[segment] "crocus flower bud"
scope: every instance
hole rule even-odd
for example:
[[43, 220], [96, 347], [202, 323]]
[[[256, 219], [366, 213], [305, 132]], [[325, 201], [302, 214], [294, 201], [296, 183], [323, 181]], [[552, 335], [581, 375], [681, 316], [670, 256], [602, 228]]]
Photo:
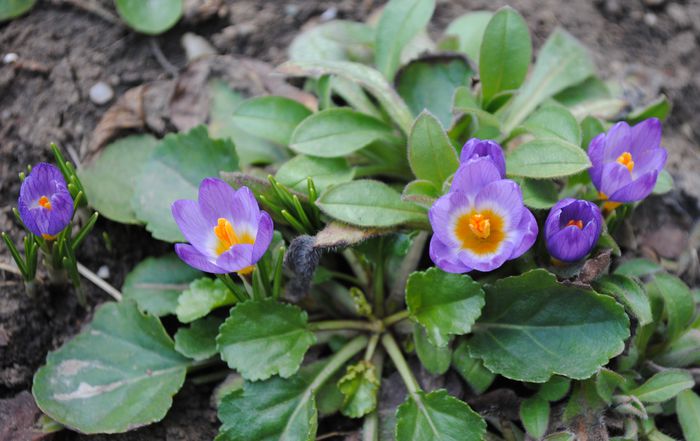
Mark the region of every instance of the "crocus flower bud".
[[261, 211], [252, 192], [245, 186], [236, 191], [221, 179], [207, 178], [202, 181], [199, 188], [198, 201], [190, 200], [177, 200], [172, 205], [172, 215], [189, 244], [175, 244], [175, 251], [184, 262], [193, 267], [205, 272], [220, 274], [235, 272], [246, 274], [251, 272], [254, 266], [262, 257], [270, 245], [273, 235], [273, 221], [267, 212]]
[[66, 184], [64, 177], [58, 168], [48, 163], [40, 163], [33, 167], [31, 172], [22, 183], [18, 203], [18, 208], [22, 222], [34, 234], [47, 240], [51, 240], [69, 225], [73, 214], [73, 200]]
[[660, 121], [655, 118], [650, 118], [632, 127], [624, 122], [617, 123], [606, 133], [596, 136], [590, 143], [588, 151], [592, 166], [589, 171], [591, 178], [599, 193], [601, 199], [612, 202], [607, 208], [613, 208], [620, 203], [627, 203], [642, 200], [651, 193], [655, 185], [658, 175], [664, 167], [667, 157], [667, 151], [660, 146], [662, 129]]
[[603, 220], [600, 210], [597, 205], [589, 201], [567, 198], [558, 202], [551, 210], [545, 223], [545, 236], [546, 246], [551, 256], [563, 262], [575, 262], [586, 256], [597, 243], [603, 228]]
[[460, 157], [460, 162], [465, 163], [480, 158], [486, 157], [492, 160], [502, 178], [506, 176], [506, 163], [502, 148], [498, 143], [488, 140], [481, 140], [476, 138], [472, 138], [463, 146]]

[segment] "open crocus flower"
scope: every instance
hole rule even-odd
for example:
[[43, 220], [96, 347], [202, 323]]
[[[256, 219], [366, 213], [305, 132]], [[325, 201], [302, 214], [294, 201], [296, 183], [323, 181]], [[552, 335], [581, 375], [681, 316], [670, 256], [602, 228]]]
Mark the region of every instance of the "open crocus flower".
[[193, 267], [205, 272], [220, 274], [235, 272], [246, 274], [252, 271], [253, 267], [261, 258], [269, 246], [273, 236], [273, 222], [268, 213], [261, 211], [253, 194], [246, 186], [236, 191], [221, 179], [207, 178], [202, 181], [199, 188], [198, 201], [188, 200], [177, 200], [172, 205], [172, 215], [189, 244], [175, 244], [175, 251], [184, 262]]
[[534, 216], [523, 204], [521, 189], [513, 180], [502, 179], [497, 165], [490, 159], [485, 157], [471, 160], [461, 165], [455, 175], [450, 192], [437, 200], [429, 211], [429, 217], [434, 233], [430, 245], [430, 256], [437, 266], [446, 272], [463, 273], [473, 270], [490, 271], [500, 267], [505, 261], [519, 257], [532, 246], [537, 236], [538, 228]]
[[599, 207], [592, 202], [567, 198], [558, 202], [551, 210], [546, 220], [544, 233], [547, 248], [552, 257], [563, 262], [574, 262], [580, 260], [590, 252], [599, 239], [603, 226], [603, 220]]
[[612, 202], [607, 204], [606, 208], [612, 209], [620, 203], [627, 203], [642, 200], [652, 192], [658, 176], [665, 164], [667, 157], [667, 151], [660, 146], [662, 129], [660, 121], [655, 118], [650, 118], [632, 127], [624, 122], [617, 123], [606, 133], [596, 136], [589, 145], [588, 154], [592, 163], [592, 167], [589, 171], [592, 181], [599, 192], [601, 199]]
[[465, 163], [480, 158], [486, 157], [491, 159], [498, 170], [501, 177], [505, 177], [506, 173], [506, 163], [502, 148], [498, 143], [488, 140], [481, 140], [476, 138], [472, 138], [464, 145], [460, 155], [460, 162]]
[[66, 184], [64, 177], [58, 168], [48, 163], [38, 163], [22, 183], [18, 203], [18, 208], [22, 222], [32, 233], [47, 240], [51, 240], [69, 225], [73, 214], [73, 200]]

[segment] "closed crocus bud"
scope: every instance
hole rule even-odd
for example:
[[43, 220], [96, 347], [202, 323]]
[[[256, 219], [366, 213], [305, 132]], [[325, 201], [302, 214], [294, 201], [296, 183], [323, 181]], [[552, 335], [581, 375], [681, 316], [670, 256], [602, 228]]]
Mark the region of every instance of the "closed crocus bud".
[[589, 171], [591, 178], [599, 193], [602, 200], [609, 201], [606, 205], [605, 209], [613, 209], [621, 203], [628, 203], [642, 200], [650, 194], [655, 186], [658, 175], [664, 167], [667, 157], [667, 151], [660, 146], [662, 129], [660, 120], [651, 118], [631, 127], [625, 122], [616, 123], [607, 133], [599, 134], [591, 141], [588, 151], [592, 166]]
[[586, 256], [597, 243], [603, 228], [603, 220], [600, 210], [597, 205], [588, 201], [568, 198], [560, 201], [551, 209], [545, 224], [545, 234], [546, 246], [551, 256], [562, 262], [575, 262]]
[[460, 157], [460, 162], [464, 163], [481, 158], [486, 157], [492, 160], [502, 178], [506, 176], [506, 163], [502, 148], [498, 143], [488, 140], [482, 140], [475, 138], [471, 138], [463, 147]]
[[48, 163], [40, 163], [33, 167], [31, 172], [24, 180], [21, 185], [18, 206], [20, 217], [26, 228], [34, 234], [48, 240], [52, 240], [69, 225], [73, 214], [73, 200], [66, 184], [64, 177], [58, 168]]

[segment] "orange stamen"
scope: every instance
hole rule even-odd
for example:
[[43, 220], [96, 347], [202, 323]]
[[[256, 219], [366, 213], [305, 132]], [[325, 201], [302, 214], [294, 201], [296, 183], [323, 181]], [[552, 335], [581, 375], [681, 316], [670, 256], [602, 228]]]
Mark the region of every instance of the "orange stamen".
[[469, 227], [473, 234], [480, 238], [484, 239], [489, 237], [491, 228], [490, 219], [486, 218], [481, 214], [473, 214], [469, 219]]
[[573, 226], [571, 225], [578, 227], [579, 229], [583, 229], [583, 224], [582, 220], [573, 220], [573, 219], [569, 221], [566, 226]]
[[608, 196], [604, 193], [603, 192], [599, 192], [599, 196], [602, 201], [606, 201], [603, 204], [602, 209], [603, 207], [603, 213], [607, 215], [608, 214], [612, 212], [618, 207], [623, 204], [618, 202], [608, 201]]
[[506, 236], [504, 229], [504, 219], [497, 213], [491, 210], [484, 210], [480, 212], [473, 211], [463, 214], [457, 219], [453, 230], [463, 249], [468, 250], [478, 255], [483, 255], [492, 253], [497, 251]]
[[38, 203], [41, 207], [45, 209], [50, 210], [52, 209], [52, 205], [49, 199], [45, 196], [41, 196], [38, 202]]
[[628, 152], [624, 152], [618, 157], [616, 161], [621, 164], [625, 166], [629, 171], [630, 173], [632, 172], [635, 165], [635, 163], [632, 158], [632, 155]]
[[254, 244], [254, 239], [246, 232], [239, 237], [232, 225], [227, 219], [219, 218], [217, 224], [214, 228], [214, 232], [219, 241], [219, 242], [216, 248], [216, 254], [220, 255], [228, 250], [235, 245], [244, 244]]

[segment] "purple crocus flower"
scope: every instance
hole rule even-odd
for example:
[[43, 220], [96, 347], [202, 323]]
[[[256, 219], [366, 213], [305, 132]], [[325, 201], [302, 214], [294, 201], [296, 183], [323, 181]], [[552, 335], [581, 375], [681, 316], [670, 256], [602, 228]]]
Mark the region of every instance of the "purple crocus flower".
[[667, 157], [667, 151], [660, 146], [662, 129], [660, 120], [654, 118], [650, 118], [632, 127], [624, 122], [617, 123], [606, 133], [596, 136], [589, 145], [588, 154], [592, 163], [592, 167], [589, 171], [592, 181], [599, 192], [601, 199], [612, 202], [605, 208], [612, 209], [620, 203], [627, 203], [642, 200], [652, 192], [658, 176], [665, 164]]
[[73, 200], [66, 184], [64, 177], [58, 168], [48, 163], [40, 163], [33, 167], [31, 173], [22, 181], [18, 203], [18, 208], [22, 222], [34, 234], [47, 240], [51, 240], [69, 225], [73, 214]]
[[254, 265], [261, 259], [271, 242], [273, 235], [273, 222], [268, 213], [261, 211], [252, 192], [245, 186], [236, 191], [221, 179], [207, 178], [200, 183], [198, 201], [188, 200], [177, 200], [172, 205], [172, 215], [189, 244], [175, 244], [175, 251], [184, 262], [193, 267], [205, 272], [220, 274], [235, 272], [246, 274], [252, 271]]
[[453, 273], [464, 273], [472, 270], [491, 271], [501, 266], [505, 261], [519, 257], [534, 244], [538, 231], [538, 226], [532, 213], [524, 206], [521, 191], [517, 183], [508, 179], [502, 179], [498, 166], [489, 158], [483, 157], [470, 160], [462, 164], [455, 174], [450, 192], [437, 200], [429, 211], [429, 218], [434, 232], [430, 245], [430, 257], [437, 266], [445, 271]]
[[560, 201], [552, 207], [545, 223], [544, 231], [547, 248], [552, 257], [563, 262], [574, 262], [580, 260], [590, 252], [599, 239], [603, 226], [603, 220], [600, 210], [597, 205], [589, 201], [567, 198]]
[[460, 162], [465, 163], [469, 161], [484, 157], [488, 157], [493, 161], [499, 172], [501, 177], [505, 177], [506, 173], [506, 163], [502, 148], [498, 143], [490, 140], [483, 140], [475, 138], [472, 138], [463, 146], [460, 157]]

